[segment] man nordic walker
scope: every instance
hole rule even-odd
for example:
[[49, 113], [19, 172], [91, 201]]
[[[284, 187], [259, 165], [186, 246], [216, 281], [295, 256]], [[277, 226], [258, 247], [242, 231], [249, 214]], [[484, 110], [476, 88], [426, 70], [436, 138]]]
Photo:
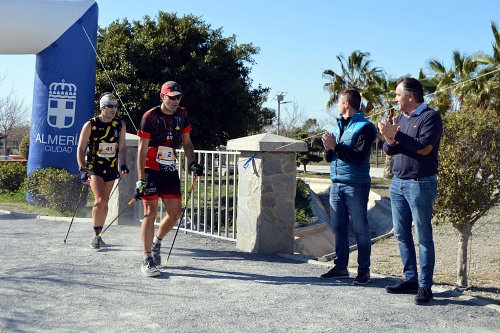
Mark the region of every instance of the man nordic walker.
[[[93, 228], [95, 235], [92, 239], [90, 246], [95, 249], [100, 249], [100, 247], [105, 245], [100, 235], [107, 217], [109, 197], [116, 179], [120, 178], [120, 173], [124, 176], [128, 174], [129, 170], [126, 164], [126, 146], [125, 142], [126, 126], [123, 121], [115, 118], [117, 112], [118, 104], [117, 98], [111, 93], [107, 92], [102, 94], [99, 102], [101, 113], [100, 115], [89, 120], [85, 123], [81, 131], [77, 151], [77, 159], [80, 169], [80, 178], [83, 184], [90, 184], [95, 200], [92, 210], [92, 216]], [[118, 171], [118, 166], [120, 160], [120, 171]], [[87, 152], [85, 156], [85, 149]]]
[[[182, 144], [191, 171], [195, 172], [199, 176], [203, 175], [203, 167], [195, 161], [194, 149], [190, 136], [191, 126], [186, 108], [178, 106], [183, 95], [180, 85], [173, 81], [168, 81], [162, 85], [160, 93], [161, 105], [152, 108], [143, 115], [138, 132], [139, 137], [137, 166], [139, 179], [136, 184], [137, 192], [143, 201], [144, 209], [144, 216], [141, 228], [141, 234], [144, 255], [141, 270], [146, 277], [160, 276], [161, 257], [160, 252], [162, 240], [180, 218], [182, 213], [180, 180], [176, 164], [176, 150]], [[167, 212], [164, 218], [160, 222], [158, 230], [155, 235], [155, 224], [158, 208], [158, 197], [162, 200]]]

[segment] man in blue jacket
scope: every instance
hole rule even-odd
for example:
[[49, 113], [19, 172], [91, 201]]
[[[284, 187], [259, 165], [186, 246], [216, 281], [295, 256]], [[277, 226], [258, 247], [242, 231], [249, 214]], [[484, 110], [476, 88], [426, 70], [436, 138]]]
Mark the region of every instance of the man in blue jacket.
[[[419, 305], [428, 303], [434, 298], [431, 289], [433, 282], [433, 276], [435, 261], [435, 250], [434, 246], [431, 221], [433, 213], [433, 207], [437, 193], [438, 152], [443, 128], [442, 120], [438, 112], [424, 104], [422, 84], [417, 80], [409, 77], [404, 77], [398, 80], [395, 99], [402, 114], [395, 118], [394, 123], [379, 122], [378, 126], [381, 134], [386, 138], [383, 147], [384, 152], [395, 157], [392, 171], [394, 176], [390, 188], [391, 203], [394, 232], [398, 241], [403, 267], [404, 279], [395, 285], [384, 288], [389, 293], [416, 293], [415, 303]], [[420, 268], [420, 279], [418, 278], [416, 254], [412, 233], [412, 222], [413, 222], [419, 250]]]
[[373, 123], [366, 119], [363, 111], [360, 111], [361, 99], [360, 93], [354, 89], [348, 89], [341, 92], [338, 101], [338, 122], [332, 134], [324, 132], [322, 139], [325, 149], [325, 156], [330, 165], [330, 176], [332, 183], [330, 191], [330, 210], [331, 224], [335, 234], [335, 245], [336, 255], [334, 261], [334, 267], [320, 277], [324, 279], [335, 279], [348, 278], [349, 244], [348, 229], [349, 221], [352, 221], [358, 249], [358, 273], [353, 283], [355, 285], [367, 284], [370, 280], [371, 236], [367, 218], [367, 206], [371, 183], [370, 172], [370, 157], [372, 145], [377, 135], [377, 130]]

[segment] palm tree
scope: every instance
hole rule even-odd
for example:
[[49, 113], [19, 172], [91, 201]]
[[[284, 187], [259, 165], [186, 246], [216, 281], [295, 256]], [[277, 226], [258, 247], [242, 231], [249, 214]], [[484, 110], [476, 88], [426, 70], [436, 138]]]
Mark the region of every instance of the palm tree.
[[[379, 100], [380, 109], [375, 111], [369, 117], [372, 122], [376, 124], [380, 121], [386, 121], [392, 123], [394, 118], [395, 111], [393, 106], [395, 97], [395, 92], [397, 85], [397, 79], [388, 78], [377, 75], [374, 76], [373, 84], [377, 86], [377, 90], [380, 91]], [[383, 176], [388, 179], [393, 179], [392, 167], [394, 162], [394, 156], [385, 155], [384, 171]], [[383, 141], [383, 137], [379, 132], [376, 142], [376, 151], [378, 154], [378, 143]], [[378, 161], [378, 155], [377, 157], [377, 163]]]
[[477, 94], [478, 85], [477, 78], [480, 67], [480, 63], [474, 57], [462, 54], [458, 50], [454, 50], [452, 56], [453, 62], [451, 67], [448, 71], [442, 62], [434, 59], [428, 60], [428, 65], [434, 73], [431, 77], [423, 80], [425, 88], [434, 96], [429, 104], [437, 109], [442, 114], [452, 110], [460, 110], [464, 105], [472, 100]]
[[422, 84], [427, 100], [427, 104], [438, 111], [443, 116], [451, 107], [452, 99], [450, 86], [453, 84], [453, 79], [446, 69], [443, 63], [436, 60], [429, 60], [428, 65], [434, 72], [434, 75], [430, 77], [426, 77], [421, 69], [419, 72], [418, 79]]
[[370, 68], [372, 61], [367, 59], [371, 54], [357, 50], [352, 52], [347, 59], [341, 54], [336, 57], [340, 63], [341, 67], [341, 73], [337, 74], [332, 70], [325, 70], [322, 77], [330, 79], [330, 83], [325, 83], [324, 87], [331, 95], [327, 103], [327, 107], [330, 108], [338, 101], [339, 95], [343, 90], [351, 88], [357, 89], [360, 93], [363, 99], [361, 107], [367, 115], [375, 106], [380, 104], [380, 97], [381, 93], [376, 85], [372, 81], [376, 75], [382, 74], [383, 70], [377, 67]]
[[495, 110], [498, 116], [500, 116], [500, 35], [497, 24], [492, 20], [491, 25], [492, 32], [495, 40], [492, 44], [492, 55], [478, 54], [473, 60], [485, 66], [482, 69], [478, 74], [479, 79], [477, 81], [478, 87], [477, 94], [472, 101], [474, 106], [485, 108], [489, 108]]

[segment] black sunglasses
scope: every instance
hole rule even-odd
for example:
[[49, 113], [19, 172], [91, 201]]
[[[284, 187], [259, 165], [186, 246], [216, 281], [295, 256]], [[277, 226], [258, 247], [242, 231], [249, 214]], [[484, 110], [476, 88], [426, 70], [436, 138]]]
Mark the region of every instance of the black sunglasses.
[[179, 95], [171, 96], [167, 95], [170, 101], [171, 100], [180, 100], [182, 96], [183, 95]]

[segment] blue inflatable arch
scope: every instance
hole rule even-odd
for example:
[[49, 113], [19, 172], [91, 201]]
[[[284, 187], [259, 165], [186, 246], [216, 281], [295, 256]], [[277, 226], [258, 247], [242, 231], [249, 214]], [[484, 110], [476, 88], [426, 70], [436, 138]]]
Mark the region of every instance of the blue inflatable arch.
[[0, 54], [36, 54], [36, 62], [30, 134], [30, 145], [28, 163], [28, 174], [39, 169], [51, 167], [63, 168], [74, 174], [78, 173], [76, 154], [79, 134], [84, 123], [93, 116], [93, 104], [95, 88], [96, 57], [94, 48], [97, 39], [98, 7], [94, 0], [45, 0], [41, 1], [25, 0], [1, 0], [0, 23]]

